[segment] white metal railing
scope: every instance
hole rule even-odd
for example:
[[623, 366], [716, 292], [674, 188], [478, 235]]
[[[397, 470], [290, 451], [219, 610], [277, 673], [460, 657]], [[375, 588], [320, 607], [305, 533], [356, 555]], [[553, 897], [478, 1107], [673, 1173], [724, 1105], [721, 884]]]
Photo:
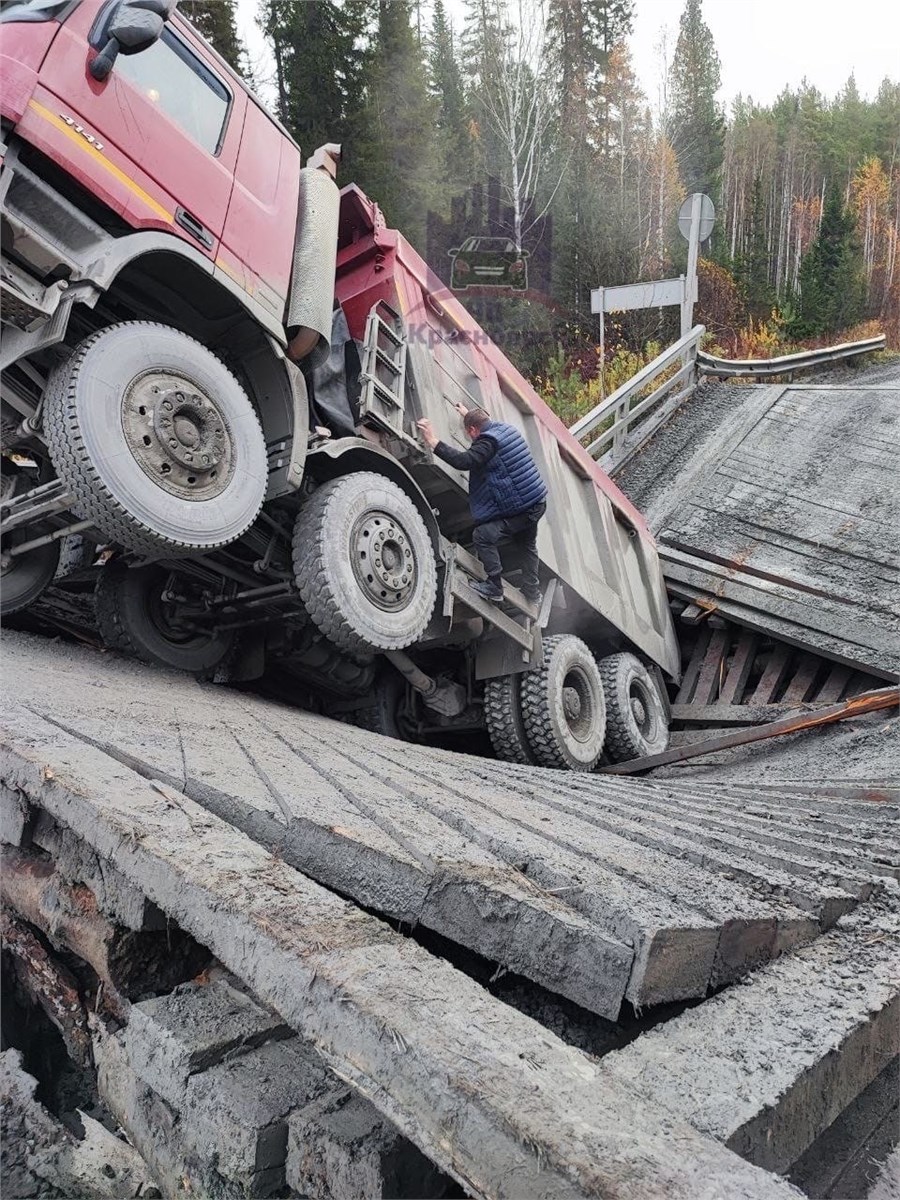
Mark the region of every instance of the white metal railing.
[[746, 376], [759, 378], [788, 374], [885, 348], [886, 338], [883, 334], [873, 338], [816, 349], [764, 360], [730, 360], [719, 358], [699, 351], [697, 355], [697, 366], [700, 374], [724, 377]]
[[[697, 325], [598, 405], [570, 427], [570, 432], [580, 440], [612, 416], [612, 422], [586, 448], [595, 457], [604, 456], [604, 465], [615, 465], [627, 449], [625, 436], [632, 423], [656, 406], [682, 382], [686, 383], [684, 391], [689, 391], [695, 384], [699, 342], [705, 331], [704, 325]], [[632, 401], [658, 377], [679, 360], [683, 363], [675, 373], [632, 407]]]

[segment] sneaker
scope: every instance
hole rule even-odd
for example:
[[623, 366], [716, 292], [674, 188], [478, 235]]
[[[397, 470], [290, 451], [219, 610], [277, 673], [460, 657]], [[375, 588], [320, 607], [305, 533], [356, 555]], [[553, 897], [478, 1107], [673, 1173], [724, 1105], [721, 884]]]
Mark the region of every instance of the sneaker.
[[543, 599], [543, 594], [540, 590], [535, 593], [523, 592], [524, 599], [539, 610]]
[[503, 591], [501, 585], [489, 579], [484, 581], [470, 581], [470, 587], [480, 596], [493, 602], [499, 602], [503, 600]]

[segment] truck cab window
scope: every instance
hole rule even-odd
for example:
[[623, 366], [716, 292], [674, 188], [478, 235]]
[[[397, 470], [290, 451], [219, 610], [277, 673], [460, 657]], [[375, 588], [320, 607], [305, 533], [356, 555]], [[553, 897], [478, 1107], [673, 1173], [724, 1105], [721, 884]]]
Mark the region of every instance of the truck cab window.
[[122, 55], [116, 60], [115, 73], [136, 88], [208, 152], [215, 154], [220, 146], [230, 98], [228, 89], [167, 29], [160, 40], [146, 50], [130, 56]]

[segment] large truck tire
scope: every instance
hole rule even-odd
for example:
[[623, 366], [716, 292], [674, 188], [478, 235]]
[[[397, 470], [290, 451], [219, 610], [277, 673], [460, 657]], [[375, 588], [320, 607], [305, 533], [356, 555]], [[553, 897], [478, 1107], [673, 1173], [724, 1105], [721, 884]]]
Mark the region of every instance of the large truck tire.
[[599, 665], [606, 700], [607, 716], [606, 753], [611, 760], [619, 762], [643, 757], [664, 751], [667, 747], [669, 734], [665, 706], [656, 681], [648, 670], [633, 653], [621, 652], [601, 659]]
[[491, 743], [498, 759], [513, 763], [535, 765], [536, 759], [529, 745], [521, 710], [521, 690], [522, 674], [511, 674], [492, 679], [485, 684], [483, 701], [485, 722]]
[[[38, 525], [14, 530], [3, 537], [0, 562], [0, 615], [7, 617], [28, 608], [54, 580], [60, 557], [60, 541], [54, 541], [14, 556], [9, 556], [9, 551], [22, 544], [51, 531], [49, 526]], [[3, 457], [0, 475], [0, 499], [9, 500], [37, 485], [38, 480], [28, 471]]]
[[98, 629], [105, 646], [147, 663], [186, 671], [204, 677], [212, 675], [234, 647], [235, 631], [197, 631], [178, 624], [162, 596], [170, 571], [158, 565], [129, 568], [118, 562], [100, 569], [95, 594], [95, 608]]
[[83, 341], [68, 360], [55, 369], [48, 382], [45, 401], [45, 436], [54, 468], [74, 497], [72, 509], [80, 519], [93, 522], [106, 540], [142, 556], [181, 555], [213, 550], [237, 540], [256, 519], [267, 487], [267, 449], [257, 416], [244, 390], [220, 360], [188, 335], [161, 324], [134, 321], [106, 327]]
[[413, 502], [397, 484], [374, 472], [355, 472], [328, 482], [311, 495], [297, 516], [293, 536], [293, 566], [297, 585], [308, 616], [334, 645], [354, 655], [407, 648], [419, 639], [430, 621], [437, 594], [436, 563], [427, 527]]
[[523, 676], [521, 686], [522, 718], [529, 746], [538, 764], [547, 767], [587, 772], [592, 770], [602, 753], [606, 729], [606, 706], [599, 668], [588, 646], [574, 635], [556, 635], [544, 639], [542, 664]]
[[401, 740], [409, 740], [400, 718], [400, 711], [404, 701], [406, 692], [406, 681], [392, 668], [376, 678], [372, 701], [364, 707], [353, 711], [351, 718], [353, 724], [359, 728], [385, 736]]

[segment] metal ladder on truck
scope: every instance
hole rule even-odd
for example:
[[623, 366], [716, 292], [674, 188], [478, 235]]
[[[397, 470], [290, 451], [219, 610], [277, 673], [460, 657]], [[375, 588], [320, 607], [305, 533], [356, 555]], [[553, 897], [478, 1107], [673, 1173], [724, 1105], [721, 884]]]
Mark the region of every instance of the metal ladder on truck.
[[[360, 419], [401, 440], [421, 455], [422, 445], [404, 430], [407, 341], [401, 315], [383, 299], [374, 304], [368, 315], [361, 359]], [[478, 558], [456, 543], [443, 539], [447, 576], [444, 592], [444, 615], [451, 619], [456, 602], [465, 605], [501, 636], [511, 640], [518, 649], [516, 655], [519, 663], [532, 664], [541, 653], [540, 630], [546, 623], [556, 584], [551, 581], [540, 608], [530, 603], [518, 589], [503, 579], [503, 605], [489, 601], [473, 590], [471, 582], [486, 579], [484, 569]]]

